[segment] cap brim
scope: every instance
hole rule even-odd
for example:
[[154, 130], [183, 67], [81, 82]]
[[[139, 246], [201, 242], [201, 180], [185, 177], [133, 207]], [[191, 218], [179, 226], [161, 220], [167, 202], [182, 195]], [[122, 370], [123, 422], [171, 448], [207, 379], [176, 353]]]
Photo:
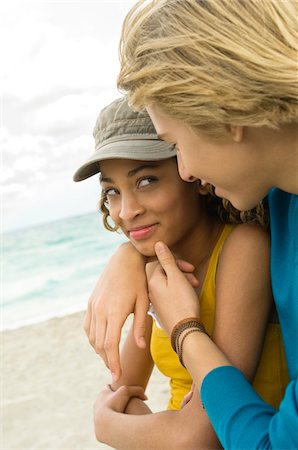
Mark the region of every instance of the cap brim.
[[125, 140], [116, 142], [112, 142], [95, 151], [75, 173], [72, 179], [77, 182], [88, 178], [100, 172], [99, 162], [103, 160], [116, 158], [121, 159], [129, 159], [147, 161], [161, 160], [173, 157], [176, 155], [175, 146], [158, 139], [146, 139], [138, 140], [135, 139], [131, 140]]

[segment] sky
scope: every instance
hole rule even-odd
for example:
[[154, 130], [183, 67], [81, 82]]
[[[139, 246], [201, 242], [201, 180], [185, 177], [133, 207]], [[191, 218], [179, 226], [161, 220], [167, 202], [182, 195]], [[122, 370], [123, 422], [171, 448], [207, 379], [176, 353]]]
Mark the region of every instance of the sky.
[[78, 167], [94, 151], [93, 128], [97, 117], [101, 109], [120, 95], [116, 87], [116, 80], [119, 69], [118, 46], [123, 19], [135, 1], [103, 1], [99, 0], [91, 1], [29, 1], [1, 0], [0, 5], [0, 78], [1, 100], [0, 108], [1, 190], [1, 223], [3, 232], [47, 222], [96, 210], [99, 193], [98, 176], [79, 183], [73, 182], [72, 175]]

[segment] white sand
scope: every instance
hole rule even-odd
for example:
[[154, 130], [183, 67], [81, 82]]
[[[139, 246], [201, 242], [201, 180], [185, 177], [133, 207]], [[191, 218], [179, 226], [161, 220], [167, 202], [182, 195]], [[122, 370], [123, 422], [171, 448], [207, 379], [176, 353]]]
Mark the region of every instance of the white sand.
[[[65, 317], [55, 319], [39, 324], [1, 333], [1, 429], [0, 450], [90, 450], [111, 448], [96, 441], [93, 429], [93, 403], [102, 386], [111, 381], [109, 372], [89, 344], [83, 329], [84, 312]], [[155, 371], [151, 379], [147, 393], [149, 397], [148, 403], [154, 412], [165, 408], [168, 395], [168, 381]]]

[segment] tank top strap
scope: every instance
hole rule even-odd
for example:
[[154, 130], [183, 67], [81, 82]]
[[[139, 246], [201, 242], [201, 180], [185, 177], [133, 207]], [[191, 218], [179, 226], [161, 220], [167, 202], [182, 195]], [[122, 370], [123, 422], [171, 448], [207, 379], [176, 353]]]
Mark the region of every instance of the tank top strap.
[[219, 256], [224, 243], [236, 225], [230, 224], [226, 224], [223, 229], [216, 243], [210, 258], [207, 271], [201, 291], [199, 298], [201, 299], [206, 296], [214, 301], [215, 301], [215, 285], [216, 271], [218, 263]]
[[218, 259], [222, 248], [225, 241], [235, 227], [235, 225], [230, 224], [226, 224], [223, 229], [216, 243], [214, 248], [210, 259], [209, 266], [215, 264], [213, 263], [217, 263], [214, 265], [217, 266]]

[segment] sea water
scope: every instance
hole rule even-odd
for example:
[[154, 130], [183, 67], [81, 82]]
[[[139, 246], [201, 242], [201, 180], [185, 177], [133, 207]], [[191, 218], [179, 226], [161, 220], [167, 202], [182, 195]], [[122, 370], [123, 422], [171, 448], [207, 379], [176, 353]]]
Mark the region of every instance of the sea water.
[[11, 329], [45, 320], [49, 318], [65, 315], [85, 309], [90, 295], [101, 272], [112, 254], [121, 242], [127, 240], [123, 235], [109, 232], [103, 228], [100, 213], [91, 213], [80, 216], [66, 219], [12, 232], [4, 233], [2, 237], [2, 271], [1, 294], [1, 329]]

